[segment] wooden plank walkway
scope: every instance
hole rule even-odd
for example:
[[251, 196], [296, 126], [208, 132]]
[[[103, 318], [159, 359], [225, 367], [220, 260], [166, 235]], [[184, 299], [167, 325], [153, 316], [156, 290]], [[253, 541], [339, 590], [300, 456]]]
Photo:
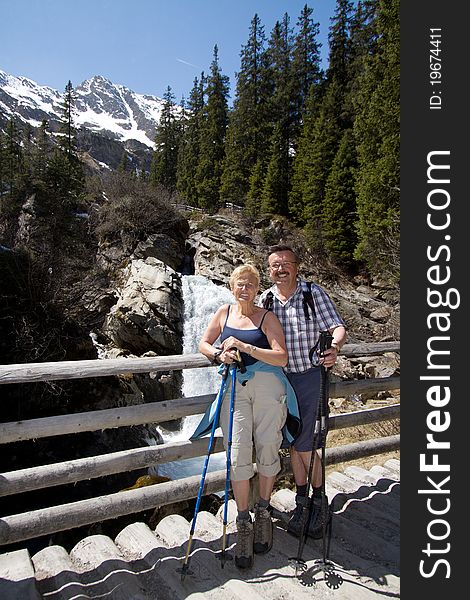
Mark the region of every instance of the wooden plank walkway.
[[[303, 553], [307, 570], [296, 572], [289, 559], [297, 555], [299, 541], [285, 530], [289, 514], [295, 503], [293, 492], [286, 489], [276, 492], [271, 499], [274, 510], [274, 542], [272, 550], [267, 555], [256, 555], [253, 568], [241, 571], [229, 560], [221, 569], [220, 554], [222, 531], [222, 518], [202, 511], [198, 517], [189, 566], [190, 570], [182, 582], [179, 572], [186, 552], [190, 523], [179, 515], [170, 515], [164, 518], [153, 531], [144, 523], [133, 523], [122, 530], [114, 540], [102, 535], [93, 535], [82, 540], [68, 553], [60, 546], [47, 547], [31, 557], [26, 549], [0, 555], [0, 599], [5, 600], [72, 600], [84, 598], [103, 598], [114, 600], [294, 600], [310, 599], [365, 600], [378, 597], [400, 598], [399, 559], [399, 461], [394, 459], [368, 470], [352, 466], [343, 473], [334, 472], [327, 477], [327, 492], [334, 511], [329, 570], [321, 565], [322, 540], [308, 540]], [[232, 500], [229, 508], [228, 551], [233, 548], [235, 506]]]

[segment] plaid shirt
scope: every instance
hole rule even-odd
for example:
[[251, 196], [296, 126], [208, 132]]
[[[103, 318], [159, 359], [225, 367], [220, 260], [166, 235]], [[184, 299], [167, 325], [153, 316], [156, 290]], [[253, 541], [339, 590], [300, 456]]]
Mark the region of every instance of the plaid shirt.
[[312, 364], [309, 358], [309, 351], [318, 341], [320, 331], [325, 331], [345, 324], [327, 293], [318, 285], [312, 282], [311, 289], [316, 311], [316, 318], [313, 318], [310, 306], [308, 310], [310, 320], [305, 320], [303, 290], [308, 291], [306, 281], [298, 280], [297, 288], [293, 295], [285, 302], [281, 301], [278, 294], [276, 285], [262, 293], [258, 301], [258, 305], [262, 306], [269, 291], [273, 291], [273, 299], [272, 310], [279, 319], [284, 331], [288, 356], [288, 361], [285, 371], [296, 373], [303, 372], [311, 368]]

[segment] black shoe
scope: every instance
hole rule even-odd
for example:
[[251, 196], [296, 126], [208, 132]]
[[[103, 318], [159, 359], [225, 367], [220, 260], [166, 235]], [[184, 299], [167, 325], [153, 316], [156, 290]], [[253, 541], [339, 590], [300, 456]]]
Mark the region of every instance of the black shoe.
[[300, 534], [302, 526], [302, 521], [304, 508], [304, 504], [300, 500], [302, 498], [296, 499], [296, 507], [291, 514], [290, 518], [287, 525], [287, 531], [298, 537]]
[[[322, 538], [324, 523], [326, 527], [331, 517], [331, 512], [328, 503], [328, 497], [325, 495], [322, 502], [322, 498], [313, 498], [313, 511], [307, 533], [308, 536], [314, 539], [318, 539]], [[302, 531], [303, 519], [308, 520], [309, 504], [309, 498], [296, 496], [296, 507], [292, 513], [287, 526], [287, 531], [298, 537]]]
[[321, 539], [323, 536], [323, 531], [326, 529], [331, 518], [331, 510], [329, 505], [327, 496], [325, 495], [323, 499], [319, 498], [315, 498], [313, 512], [308, 531], [308, 536], [314, 539]]

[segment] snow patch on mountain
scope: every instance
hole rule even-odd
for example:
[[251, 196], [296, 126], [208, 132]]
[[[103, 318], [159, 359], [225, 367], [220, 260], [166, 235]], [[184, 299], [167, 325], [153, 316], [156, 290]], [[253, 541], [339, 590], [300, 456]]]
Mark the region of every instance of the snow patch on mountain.
[[[74, 119], [77, 127], [82, 126], [107, 137], [123, 142], [135, 140], [153, 149], [156, 127], [160, 120], [163, 104], [163, 100], [155, 96], [138, 94], [122, 85], [116, 84], [101, 76], [95, 76], [74, 88], [76, 98]], [[63, 102], [63, 94], [49, 87], [40, 85], [28, 78], [10, 75], [0, 69], [0, 112], [8, 119], [14, 115], [35, 127], [39, 126], [42, 120], [56, 121], [60, 119]]]
[[37, 108], [46, 112], [50, 110], [60, 110], [60, 106], [62, 97], [60, 93], [47, 86], [40, 86], [33, 81], [25, 77], [14, 77], [0, 70], [0, 87], [9, 95], [16, 98], [19, 106], [28, 106], [33, 108]]

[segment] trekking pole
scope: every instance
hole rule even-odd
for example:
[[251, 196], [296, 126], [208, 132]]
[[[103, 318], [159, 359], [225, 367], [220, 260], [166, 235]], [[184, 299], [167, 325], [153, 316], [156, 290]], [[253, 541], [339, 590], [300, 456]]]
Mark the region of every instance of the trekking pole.
[[184, 562], [181, 569], [176, 570], [181, 573], [181, 580], [183, 581], [189, 569], [189, 558], [198, 512], [204, 486], [210, 456], [213, 450], [215, 437], [214, 436], [218, 424], [221, 405], [223, 400], [225, 383], [229, 372], [229, 365], [226, 365], [222, 373], [222, 380], [216, 401], [216, 410], [212, 425], [211, 431], [208, 444], [208, 451], [205, 460], [202, 473], [197, 497], [189, 536], [187, 549]]
[[228, 502], [228, 497], [230, 480], [231, 458], [232, 435], [233, 425], [233, 417], [235, 394], [237, 363], [232, 366], [231, 381], [231, 391], [229, 413], [229, 418], [227, 438], [226, 463], [226, 471], [225, 492], [224, 503], [223, 524], [223, 528], [221, 560], [221, 566], [223, 569], [226, 560], [230, 560], [232, 559], [231, 555], [226, 554], [226, 534], [227, 524]]
[[224, 502], [223, 525], [222, 550], [220, 557], [221, 561], [221, 566], [223, 569], [226, 560], [231, 560], [232, 556], [226, 553], [226, 536], [228, 505], [228, 497], [230, 480], [231, 458], [232, 435], [233, 427], [233, 416], [235, 396], [236, 376], [237, 368], [242, 373], [247, 372], [242, 358], [240, 352], [237, 348], [230, 348], [235, 352], [236, 356], [234, 365], [232, 366], [231, 389], [231, 394], [229, 410], [229, 419], [227, 437], [227, 448], [226, 471], [225, 491]]
[[[322, 468], [321, 511], [323, 507], [325, 495], [325, 449], [327, 429], [327, 424], [328, 382], [329, 374], [328, 369], [321, 364], [320, 379], [319, 401], [316, 419], [314, 425], [311, 456], [307, 477], [307, 483], [306, 496], [309, 500], [307, 514], [307, 518], [305, 518], [305, 508], [302, 514], [302, 525], [299, 537], [298, 552], [296, 557], [290, 559], [291, 564], [294, 566], [297, 574], [298, 569], [306, 571], [306, 564], [302, 557], [304, 548], [308, 535], [308, 530], [313, 514], [314, 503], [313, 502], [313, 496], [309, 497], [316, 451], [321, 445], [322, 449]], [[310, 350], [309, 355], [310, 361], [317, 367], [317, 363], [313, 360], [318, 346], [318, 355], [321, 359], [325, 350], [331, 347], [332, 337], [328, 332], [320, 332], [320, 336], [316, 345]], [[325, 559], [325, 549], [323, 553]]]
[[[321, 506], [320, 510], [323, 511], [326, 497], [326, 478], [325, 474], [326, 460], [326, 439], [328, 432], [328, 424], [329, 408], [328, 404], [329, 392], [329, 369], [321, 365], [320, 400], [321, 427], [320, 432], [321, 456], [322, 481], [321, 488]], [[329, 550], [331, 538], [331, 516], [328, 515], [329, 507], [327, 506], [327, 513], [322, 520], [322, 538], [323, 564], [326, 565], [329, 554]], [[326, 540], [327, 526], [328, 528], [328, 546]], [[327, 347], [331, 347], [331, 338]]]
[[[322, 474], [321, 497], [320, 511], [325, 514], [322, 515], [322, 560], [316, 560], [318, 570], [323, 569], [325, 582], [330, 589], [337, 589], [343, 584], [343, 579], [340, 574], [334, 570], [334, 563], [329, 560], [329, 555], [332, 531], [332, 517], [333, 513], [328, 505], [328, 501], [326, 495], [326, 479], [325, 475], [326, 459], [326, 440], [328, 432], [328, 427], [329, 407], [328, 403], [329, 395], [329, 369], [322, 364], [321, 367], [320, 400], [319, 408], [320, 416], [320, 429], [319, 436], [321, 448], [321, 462]], [[325, 349], [331, 348], [332, 337], [327, 335], [320, 344], [320, 357]]]

